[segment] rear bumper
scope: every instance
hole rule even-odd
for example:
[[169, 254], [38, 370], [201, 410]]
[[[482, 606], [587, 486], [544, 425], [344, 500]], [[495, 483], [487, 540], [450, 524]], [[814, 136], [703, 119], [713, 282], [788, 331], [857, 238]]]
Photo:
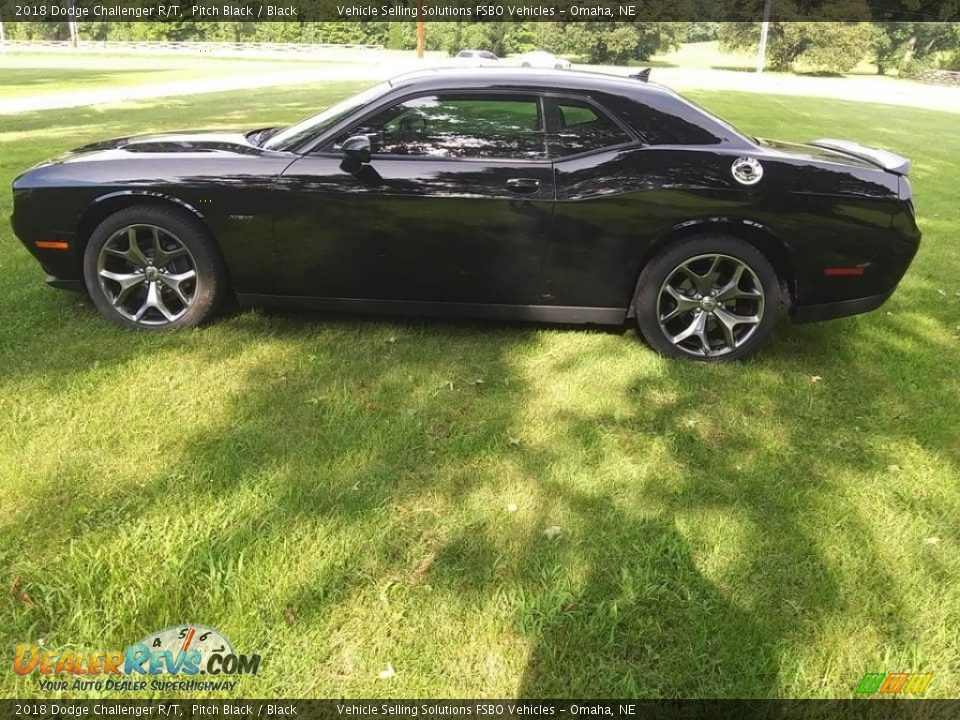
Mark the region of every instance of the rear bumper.
[[793, 322], [800, 324], [820, 321], [844, 317], [869, 312], [878, 308], [893, 294], [893, 290], [884, 293], [856, 299], [806, 306], [794, 306], [790, 312]]

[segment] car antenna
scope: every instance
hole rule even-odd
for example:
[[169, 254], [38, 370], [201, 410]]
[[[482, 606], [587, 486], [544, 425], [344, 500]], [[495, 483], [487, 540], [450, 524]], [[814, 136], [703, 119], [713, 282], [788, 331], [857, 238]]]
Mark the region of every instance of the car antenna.
[[649, 67], [636, 73], [629, 75], [629, 77], [639, 80], [643, 82], [649, 82], [651, 70]]

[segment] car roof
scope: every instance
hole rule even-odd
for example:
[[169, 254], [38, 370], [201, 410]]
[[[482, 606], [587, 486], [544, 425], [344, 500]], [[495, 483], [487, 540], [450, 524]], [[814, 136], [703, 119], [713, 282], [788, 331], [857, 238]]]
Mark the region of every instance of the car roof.
[[388, 81], [394, 88], [409, 87], [421, 87], [425, 89], [441, 88], [448, 89], [452, 86], [459, 88], [542, 88], [562, 90], [601, 91], [623, 95], [633, 95], [639, 93], [653, 93], [663, 95], [676, 96], [675, 92], [666, 87], [634, 78], [603, 73], [567, 70], [502, 67], [463, 68], [451, 67], [416, 70], [396, 76]]

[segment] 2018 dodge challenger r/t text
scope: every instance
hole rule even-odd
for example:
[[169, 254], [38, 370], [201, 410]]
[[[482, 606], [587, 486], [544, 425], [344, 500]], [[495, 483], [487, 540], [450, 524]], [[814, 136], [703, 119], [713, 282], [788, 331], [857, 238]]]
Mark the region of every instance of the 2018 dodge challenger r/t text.
[[712, 360], [741, 358], [755, 351], [770, 336], [781, 304], [798, 323], [875, 310], [892, 294], [920, 244], [904, 157], [844, 140], [819, 140], [804, 146], [751, 138], [669, 90], [635, 78], [549, 70], [483, 68], [420, 71], [380, 84], [290, 127], [260, 129], [244, 133], [202, 132], [131, 137], [89, 145], [33, 168], [14, 180], [14, 230], [57, 287], [86, 290], [104, 316], [124, 326], [153, 329], [193, 326], [206, 319], [229, 293], [243, 305], [285, 305], [349, 311], [504, 318], [617, 325], [633, 318], [652, 347], [666, 355]]

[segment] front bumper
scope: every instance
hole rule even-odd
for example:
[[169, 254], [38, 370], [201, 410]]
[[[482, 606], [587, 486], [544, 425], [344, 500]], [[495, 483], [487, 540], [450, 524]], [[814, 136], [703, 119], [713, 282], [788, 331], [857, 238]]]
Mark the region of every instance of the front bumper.
[[84, 281], [79, 279], [66, 279], [57, 277], [53, 275], [47, 274], [45, 280], [46, 284], [56, 289], [67, 290], [75, 292], [86, 292], [86, 287]]

